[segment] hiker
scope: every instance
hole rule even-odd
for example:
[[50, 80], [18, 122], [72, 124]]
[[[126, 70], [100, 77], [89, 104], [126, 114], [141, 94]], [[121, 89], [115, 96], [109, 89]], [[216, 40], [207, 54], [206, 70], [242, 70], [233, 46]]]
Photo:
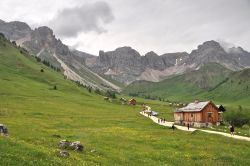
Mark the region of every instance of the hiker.
[[1, 124], [0, 125], [0, 134], [3, 135], [8, 135], [8, 131], [7, 127]]
[[233, 137], [234, 134], [234, 126], [232, 124], [230, 127], [230, 132]]
[[189, 129], [190, 126], [188, 122], [187, 127], [189, 131]]
[[173, 133], [175, 129], [175, 128], [174, 124], [173, 122], [172, 127]]
[[3, 130], [4, 135], [8, 135], [8, 131], [7, 127], [4, 127]]
[[160, 123], [160, 119], [158, 117], [158, 123]]
[[165, 124], [166, 121], [164, 117], [163, 121]]

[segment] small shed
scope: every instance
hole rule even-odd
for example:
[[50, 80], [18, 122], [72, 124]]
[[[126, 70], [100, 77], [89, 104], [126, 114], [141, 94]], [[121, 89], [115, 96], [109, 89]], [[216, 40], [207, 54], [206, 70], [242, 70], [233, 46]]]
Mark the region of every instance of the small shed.
[[153, 111], [151, 111], [151, 115], [153, 116], [157, 116], [159, 114], [157, 112]]
[[222, 105], [216, 105], [219, 109], [220, 113], [221, 111], [222, 113], [226, 111], [225, 107]]
[[129, 102], [130, 105], [136, 105], [136, 101], [133, 97], [133, 99], [130, 99]]

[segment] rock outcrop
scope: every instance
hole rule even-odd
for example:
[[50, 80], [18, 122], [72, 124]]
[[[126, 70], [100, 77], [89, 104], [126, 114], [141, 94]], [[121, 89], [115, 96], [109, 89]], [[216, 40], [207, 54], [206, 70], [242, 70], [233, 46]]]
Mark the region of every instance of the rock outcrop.
[[84, 146], [80, 143], [80, 141], [71, 142], [66, 140], [61, 140], [58, 145], [59, 147], [63, 149], [67, 149], [77, 151], [82, 151], [84, 150]]

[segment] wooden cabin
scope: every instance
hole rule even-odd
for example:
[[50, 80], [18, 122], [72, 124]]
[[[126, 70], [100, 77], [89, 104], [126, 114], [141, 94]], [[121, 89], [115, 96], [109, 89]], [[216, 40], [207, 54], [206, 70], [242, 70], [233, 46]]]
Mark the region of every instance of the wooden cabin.
[[130, 99], [129, 102], [130, 105], [136, 105], [136, 100], [134, 99]]
[[189, 124], [190, 126], [199, 127], [205, 127], [217, 124], [218, 126], [222, 120], [222, 113], [219, 109], [213, 102], [209, 101], [203, 102], [196, 101], [192, 103], [190, 103], [185, 107], [177, 109], [174, 113], [175, 123], [178, 124], [186, 125]]

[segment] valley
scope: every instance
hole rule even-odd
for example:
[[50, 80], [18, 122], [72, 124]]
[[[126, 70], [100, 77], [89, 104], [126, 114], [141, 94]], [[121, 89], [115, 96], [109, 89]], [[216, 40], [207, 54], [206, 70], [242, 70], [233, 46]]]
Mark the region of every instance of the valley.
[[[173, 122], [173, 112], [178, 108], [177, 104], [186, 104], [197, 99], [206, 101], [211, 100], [217, 104], [222, 104], [226, 108], [224, 125], [214, 129], [229, 133], [228, 128], [230, 120], [236, 117], [238, 121], [247, 120], [241, 127], [236, 126], [236, 131], [249, 137], [250, 93], [250, 64], [249, 53], [240, 47], [235, 47], [225, 51], [216, 40], [206, 41], [190, 53], [181, 52], [158, 55], [152, 51], [142, 56], [139, 52], [130, 47], [120, 47], [113, 51], [101, 51], [98, 56], [71, 49], [56, 38], [51, 29], [47, 27], [41, 27], [32, 29], [25, 23], [17, 22], [0, 21], [0, 123], [8, 126], [9, 136], [0, 136], [0, 164], [7, 165], [209, 165], [250, 165], [249, 141], [239, 140], [219, 135], [215, 135], [197, 130], [193, 132], [178, 130], [173, 131], [169, 126], [160, 126], [140, 114], [143, 104], [148, 105], [160, 114], [157, 116]], [[58, 143], [62, 140], [79, 141], [85, 146], [83, 152], [69, 151], [69, 157], [58, 157], [59, 152], [65, 150], [58, 147]], [[134, 98], [138, 102], [134, 106], [120, 100], [120, 98], [130, 99]], [[109, 92], [114, 94], [115, 98], [105, 97]]]
[[[177, 130], [173, 133], [171, 129], [161, 126], [155, 125], [149, 120], [147, 120], [138, 113], [141, 109], [140, 103], [145, 103], [151, 106], [158, 111], [166, 112], [170, 118], [174, 109], [164, 102], [141, 99], [138, 98], [138, 106], [123, 105], [119, 102], [110, 102], [103, 100], [103, 96], [98, 95], [93, 92], [89, 94], [88, 90], [79, 86], [73, 82], [65, 79], [63, 75], [44, 65], [33, 57], [25, 53], [21, 54], [19, 49], [4, 39], [0, 39], [0, 73], [1, 77], [0, 82], [0, 121], [8, 127], [9, 131], [9, 136], [0, 136], [0, 154], [1, 162], [5, 165], [142, 165], [152, 165], [152, 163], [159, 165], [169, 164], [174, 165], [226, 165], [230, 164], [237, 165], [247, 165], [250, 163], [249, 156], [249, 142], [237, 140], [225, 137], [199, 132], [191, 133]], [[61, 158], [57, 156], [59, 149], [57, 145], [61, 139], [82, 141], [84, 148], [84, 152], [70, 152], [70, 157], [66, 158]], [[53, 88], [56, 84], [56, 90]]]

